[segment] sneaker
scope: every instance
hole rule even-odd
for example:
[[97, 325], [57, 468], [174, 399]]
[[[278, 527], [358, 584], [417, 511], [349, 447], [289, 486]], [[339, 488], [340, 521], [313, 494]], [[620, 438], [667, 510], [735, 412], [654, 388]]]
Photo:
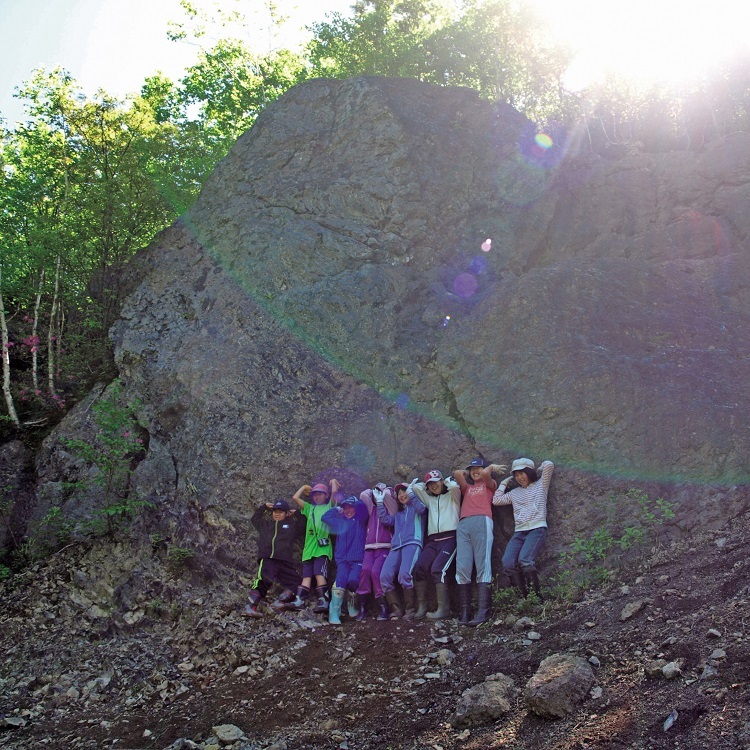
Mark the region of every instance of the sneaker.
[[305, 601], [300, 596], [296, 596], [289, 604], [285, 605], [287, 609], [294, 610], [298, 610], [296, 611], [302, 610], [305, 606]]
[[258, 610], [258, 604], [256, 603], [253, 604], [247, 603], [242, 613], [243, 616], [253, 618], [262, 618], [263, 614]]
[[313, 612], [317, 614], [325, 613], [328, 611], [329, 603], [325, 596], [322, 596], [318, 598], [316, 605], [313, 608]]

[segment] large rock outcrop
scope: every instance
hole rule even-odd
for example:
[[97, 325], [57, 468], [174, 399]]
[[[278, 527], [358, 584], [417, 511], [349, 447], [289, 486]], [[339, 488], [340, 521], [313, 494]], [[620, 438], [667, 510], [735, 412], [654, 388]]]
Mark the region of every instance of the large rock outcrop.
[[[448, 472], [480, 451], [496, 461], [520, 454], [553, 459], [561, 469], [552, 511], [565, 529], [563, 505], [585, 513], [585, 500], [636, 480], [695, 480], [727, 485], [747, 477], [749, 448], [750, 271], [746, 204], [750, 198], [750, 134], [736, 134], [700, 153], [630, 154], [614, 161], [592, 156], [582, 147], [536, 138], [534, 126], [510, 107], [482, 101], [470, 90], [439, 88], [409, 80], [363, 78], [346, 81], [315, 80], [298, 86], [269, 107], [218, 167], [192, 209], [137, 257], [132, 292], [112, 333], [125, 387], [142, 401], [140, 420], [149, 434], [148, 451], [133, 480], [141, 495], [157, 503], [175, 529], [188, 517], [194, 541], [243, 541], [250, 507], [335, 470], [345, 471], [351, 492], [379, 479], [390, 481], [435, 467]], [[713, 522], [729, 513], [747, 509], [745, 493], [715, 489]], [[53, 436], [39, 467], [45, 481], [56, 480], [46, 471], [57, 445]], [[680, 497], [704, 497], [706, 490], [681, 486]]]

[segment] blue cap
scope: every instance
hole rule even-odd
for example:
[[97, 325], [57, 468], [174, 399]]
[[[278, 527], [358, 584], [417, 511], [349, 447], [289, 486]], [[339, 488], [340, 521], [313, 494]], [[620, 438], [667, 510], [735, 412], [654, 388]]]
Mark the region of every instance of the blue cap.
[[472, 460], [467, 467], [467, 471], [473, 468], [484, 468], [489, 465], [484, 458], [479, 457]]
[[288, 512], [290, 509], [290, 505], [286, 500], [282, 498], [277, 498], [273, 504], [272, 509], [275, 510], [280, 510]]
[[346, 497], [340, 501], [339, 505], [343, 507], [345, 505], [355, 505], [358, 501], [356, 497], [352, 496], [347, 496], [349, 497]]

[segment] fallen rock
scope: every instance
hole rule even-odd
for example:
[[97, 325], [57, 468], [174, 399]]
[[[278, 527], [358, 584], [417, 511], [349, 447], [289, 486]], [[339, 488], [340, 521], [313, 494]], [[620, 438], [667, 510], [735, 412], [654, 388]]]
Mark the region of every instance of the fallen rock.
[[642, 610], [645, 606], [646, 602], [643, 600], [638, 600], [626, 604], [620, 615], [620, 621], [626, 621]]
[[573, 712], [575, 706], [583, 700], [595, 682], [594, 674], [589, 664], [582, 658], [566, 654], [556, 654], [545, 659], [541, 664], [535, 675], [528, 681], [524, 690], [524, 697], [527, 707], [534, 713], [544, 718], [561, 718]]
[[519, 692], [511, 678], [501, 673], [497, 673], [487, 677], [484, 682], [469, 688], [463, 692], [451, 721], [453, 727], [469, 727], [478, 726], [494, 722], [506, 714], [511, 710], [511, 701]]
[[238, 727], [232, 724], [225, 724], [212, 727], [212, 732], [216, 735], [217, 739], [224, 744], [231, 744], [245, 738], [244, 732]]

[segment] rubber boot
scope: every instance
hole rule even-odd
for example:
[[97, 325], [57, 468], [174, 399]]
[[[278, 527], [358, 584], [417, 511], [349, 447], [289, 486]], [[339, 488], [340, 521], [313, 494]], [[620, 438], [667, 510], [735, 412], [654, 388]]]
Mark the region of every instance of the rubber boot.
[[472, 617], [471, 605], [472, 603], [472, 591], [471, 584], [458, 584], [460, 608], [460, 625], [468, 625]]
[[288, 606], [289, 609], [297, 610], [298, 611], [304, 608], [305, 604], [305, 601], [309, 595], [310, 591], [307, 587], [299, 586], [297, 590], [296, 596], [292, 602]]
[[294, 601], [295, 597], [294, 593], [291, 590], [287, 589], [270, 605], [273, 610], [278, 611], [285, 609], [287, 605], [291, 605]]
[[517, 589], [522, 599], [528, 597], [528, 590], [525, 578], [524, 577], [520, 570], [515, 570], [512, 574], [508, 574], [513, 586]]
[[347, 598], [347, 608], [348, 614], [351, 619], [357, 618], [359, 614], [360, 610], [359, 603], [359, 597], [356, 592], [350, 591]]
[[433, 620], [444, 619], [450, 617], [450, 610], [448, 592], [447, 586], [443, 583], [436, 583], [435, 586], [438, 606], [436, 611], [427, 613], [426, 617]]
[[334, 587], [332, 590], [332, 596], [328, 611], [328, 620], [330, 624], [341, 625], [340, 614], [346, 591], [342, 588]]
[[367, 619], [368, 613], [368, 608], [370, 596], [368, 595], [359, 595], [359, 611], [356, 618], [359, 621], [363, 621]]
[[389, 614], [389, 619], [394, 620], [399, 619], [403, 616], [404, 612], [400, 604], [398, 594], [396, 590], [386, 591], [385, 598], [390, 611]]
[[379, 606], [379, 612], [377, 616], [377, 621], [388, 621], [389, 617], [388, 607], [386, 602], [386, 598], [383, 596], [377, 598], [376, 601]]
[[417, 607], [417, 597], [415, 589], [404, 587], [403, 591], [405, 606], [405, 611], [403, 619], [410, 621], [415, 619]]
[[540, 602], [546, 601], [542, 595], [538, 573], [535, 569], [530, 571], [523, 571], [523, 577], [526, 585], [532, 589]]
[[329, 607], [329, 603], [326, 594], [327, 586], [317, 586], [315, 590], [316, 595], [318, 598], [316, 603], [313, 608], [313, 613], [320, 614], [327, 612]]
[[414, 590], [415, 590], [418, 602], [418, 606], [415, 615], [415, 619], [423, 619], [428, 611], [427, 594], [428, 596], [428, 581], [424, 580], [414, 581]]
[[475, 617], [466, 624], [470, 627], [475, 627], [487, 621], [490, 617], [491, 601], [491, 585], [488, 583], [478, 583], [478, 611]]
[[249, 600], [242, 613], [244, 616], [252, 618], [262, 618], [263, 614], [258, 610], [258, 606], [262, 598], [259, 593], [252, 591], [249, 595]]

